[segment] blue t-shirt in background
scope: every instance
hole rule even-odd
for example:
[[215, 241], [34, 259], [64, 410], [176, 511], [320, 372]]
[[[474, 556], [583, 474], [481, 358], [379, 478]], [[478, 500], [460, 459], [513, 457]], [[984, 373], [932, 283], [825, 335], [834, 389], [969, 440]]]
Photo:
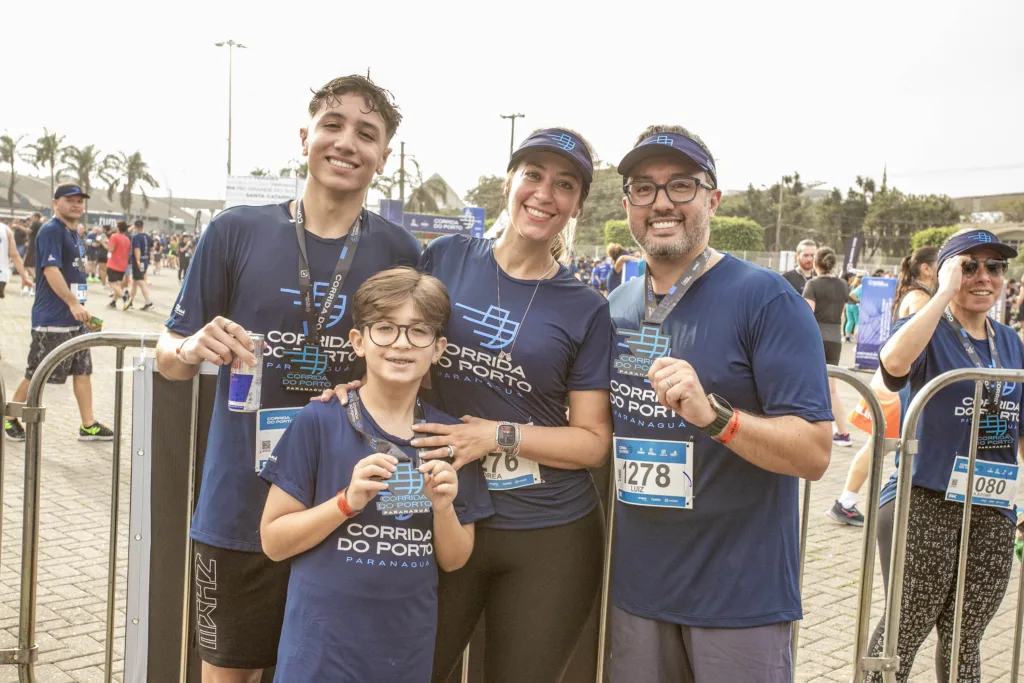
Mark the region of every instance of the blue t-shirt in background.
[[[433, 549], [433, 514], [384, 516], [375, 504], [390, 495], [386, 491], [371, 501], [359, 515], [345, 522], [314, 548], [296, 556], [292, 561], [275, 681], [328, 681], [340, 683], [372, 681], [403, 683], [430, 680], [437, 621], [437, 569]], [[328, 402], [308, 404], [298, 415], [282, 437], [261, 475], [309, 508], [327, 502], [350, 483], [354, 464], [375, 451], [351, 426], [344, 409], [335, 398]], [[493, 513], [479, 461], [459, 470], [459, 490], [453, 506], [461, 524], [470, 524]], [[385, 433], [364, 408], [362, 412], [365, 432], [392, 442], [412, 459], [417, 455], [408, 442]], [[427, 421], [453, 425], [459, 421], [424, 404]]]
[[[219, 214], [203, 233], [166, 327], [179, 335], [191, 335], [217, 316], [224, 316], [250, 331], [265, 334], [269, 350], [264, 357], [261, 408], [301, 407], [308, 404], [310, 393], [284, 390], [282, 381], [303, 382], [315, 377], [316, 386], [330, 387], [362, 376], [362, 366], [348, 341], [352, 320], [349, 302], [360, 285], [373, 274], [396, 265], [415, 266], [419, 252], [418, 241], [402, 228], [364, 210], [363, 230], [355, 260], [325, 327], [320, 347], [306, 344], [306, 324], [300, 305], [297, 240], [287, 203], [255, 207], [236, 207]], [[260, 552], [259, 526], [267, 489], [255, 474], [256, 414], [228, 411], [229, 366], [220, 369], [199, 498], [191, 529], [191, 538], [222, 548]], [[314, 287], [314, 307], [320, 307], [346, 238], [326, 240], [307, 232], [307, 248]]]
[[131, 239], [132, 247], [132, 255], [130, 259], [130, 263], [135, 263], [134, 249], [140, 249], [139, 259], [143, 263], [148, 263], [150, 259], [150, 253], [153, 241], [151, 236], [143, 232], [133, 234]]
[[[969, 457], [970, 427], [973, 414], [974, 381], [963, 381], [944, 388], [929, 400], [924, 409], [917, 429], [918, 453], [914, 458], [912, 485], [945, 493], [957, 456]], [[886, 385], [890, 390], [903, 392], [908, 386], [909, 395], [902, 404], [904, 413], [915, 395], [928, 381], [950, 370], [974, 367], [958, 339], [958, 333], [943, 317], [925, 350], [912, 364], [909, 374], [903, 378], [894, 378], [881, 366]], [[1022, 388], [1019, 383], [1004, 383], [999, 416], [982, 414], [980, 421], [977, 460], [1015, 465], [1021, 416]], [[1024, 369], [1024, 345], [1012, 329], [993, 320], [996, 341], [1002, 368]], [[982, 363], [987, 367], [994, 367], [987, 339], [971, 339]], [[895, 499], [897, 476], [895, 471], [882, 490], [879, 504], [884, 505]], [[890, 337], [914, 317], [909, 316], [894, 323]], [[1013, 510], [1001, 509], [1011, 519], [1015, 520]]]
[[594, 287], [599, 288], [604, 284], [612, 268], [611, 264], [606, 261], [603, 261], [594, 267], [592, 273], [591, 285]]
[[73, 316], [67, 303], [55, 294], [44, 273], [46, 267], [57, 267], [74, 295], [75, 285], [87, 283], [85, 268], [86, 258], [85, 247], [76, 231], [67, 228], [63, 222], [55, 216], [41, 226], [35, 238], [36, 295], [32, 307], [32, 327], [69, 327], [80, 328], [81, 324]]
[[[608, 360], [611, 327], [606, 300], [567, 273], [563, 266], [552, 279], [538, 281], [517, 280], [500, 271], [492, 253], [492, 240], [455, 236], [436, 239], [424, 252], [419, 267], [444, 282], [451, 298], [452, 314], [445, 333], [449, 344], [440, 362], [432, 367], [432, 399], [439, 408], [452, 415], [553, 427], [568, 426], [566, 411], [569, 391], [608, 390]], [[582, 518], [598, 505], [599, 499], [588, 469], [559, 469], [540, 465], [541, 484], [491, 493], [496, 515], [483, 523], [490, 528], [525, 529], [559, 526]], [[513, 362], [497, 360], [503, 343]], [[500, 277], [501, 309], [497, 304], [497, 281]]]
[[769, 472], [752, 464], [660, 405], [637, 358], [652, 360], [662, 356], [684, 359], [693, 366], [705, 392], [720, 395], [739, 411], [766, 416], [792, 415], [814, 422], [832, 420], [824, 353], [815, 319], [807, 304], [780, 275], [725, 254], [722, 260], [697, 280], [660, 328], [643, 330], [645, 278], [636, 278], [620, 286], [609, 298], [617, 346], [612, 355], [612, 397], [615, 436], [674, 441], [693, 441], [693, 509], [671, 509], [617, 503], [612, 598], [617, 607], [644, 618], [699, 627], [743, 628], [800, 619], [798, 478]]

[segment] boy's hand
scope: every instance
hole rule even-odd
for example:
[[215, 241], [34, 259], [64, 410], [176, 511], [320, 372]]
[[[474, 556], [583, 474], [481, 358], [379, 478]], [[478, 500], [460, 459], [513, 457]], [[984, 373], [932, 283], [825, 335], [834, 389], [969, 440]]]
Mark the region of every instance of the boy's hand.
[[355, 465], [346, 496], [349, 506], [356, 512], [361, 511], [376, 496], [382, 491], [387, 489], [388, 485], [384, 480], [389, 479], [397, 467], [397, 459], [391, 455], [376, 453], [361, 460]]
[[431, 502], [435, 513], [444, 512], [451, 508], [458, 491], [458, 481], [455, 469], [449, 464], [442, 460], [430, 460], [423, 463], [418, 469], [424, 475], [425, 483], [424, 493]]

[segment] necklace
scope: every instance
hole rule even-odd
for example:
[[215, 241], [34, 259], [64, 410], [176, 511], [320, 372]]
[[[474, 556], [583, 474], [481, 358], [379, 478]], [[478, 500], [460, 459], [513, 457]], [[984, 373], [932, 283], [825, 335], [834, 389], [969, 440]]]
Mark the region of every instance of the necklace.
[[[545, 272], [537, 282], [522, 318], [518, 324], [510, 342], [502, 346], [498, 356], [499, 361], [513, 362], [511, 354], [513, 350], [518, 337], [518, 332], [524, 323], [537, 292], [540, 284], [559, 263], [553, 259], [553, 263]], [[498, 308], [501, 309], [500, 286], [500, 266], [498, 262], [492, 245], [492, 255], [496, 262], [496, 286], [497, 292]], [[511, 344], [509, 350], [505, 352], [505, 345]]]

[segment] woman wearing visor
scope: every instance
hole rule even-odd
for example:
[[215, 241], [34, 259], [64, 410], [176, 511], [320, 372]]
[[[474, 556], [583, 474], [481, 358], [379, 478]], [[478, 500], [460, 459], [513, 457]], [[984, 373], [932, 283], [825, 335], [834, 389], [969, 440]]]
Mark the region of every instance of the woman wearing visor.
[[[938, 680], [949, 680], [960, 541], [975, 383], [966, 381], [944, 388], [928, 402], [918, 427], [919, 452], [914, 459], [897, 655], [901, 656], [897, 681], [907, 681], [917, 651], [933, 627], [940, 636], [935, 660]], [[1017, 369], [1024, 367], [1024, 346], [1012, 329], [987, 317], [1002, 290], [1008, 260], [1018, 253], [987, 230], [969, 229], [954, 234], [939, 251], [938, 293], [916, 314], [897, 322], [879, 357], [885, 386], [896, 392], [909, 382], [911, 400], [928, 381], [950, 370], [975, 367]], [[1004, 595], [1010, 575], [1014, 537], [1014, 516], [1022, 393], [1020, 384], [998, 381], [984, 386], [979, 426], [977, 460], [971, 520], [958, 673], [961, 683], [981, 682], [980, 642]], [[882, 491], [878, 533], [878, 544], [886, 590], [892, 545], [896, 487], [895, 473]], [[884, 615], [873, 635], [870, 649], [872, 656], [880, 655], [884, 630]], [[881, 683], [881, 674], [871, 672], [866, 680]]]
[[[451, 297], [452, 315], [444, 333], [449, 343], [444, 356], [432, 367], [430, 404], [464, 420], [462, 425], [427, 424], [414, 426], [423, 436], [410, 442], [414, 447], [430, 449], [424, 457], [453, 457], [456, 468], [481, 459], [495, 514], [476, 526], [476, 547], [465, 567], [451, 573], [440, 572], [438, 623], [433, 678], [436, 683], [448, 681], [481, 616], [486, 614], [485, 679], [490, 683], [557, 683], [566, 669], [599, 590], [602, 567], [603, 522], [598, 493], [587, 468], [603, 465], [612, 447], [608, 360], [612, 335], [608, 304], [601, 294], [573, 277], [559, 261], [570, 262], [574, 229], [594, 175], [589, 145], [574, 131], [554, 128], [538, 130], [525, 139], [509, 160], [505, 189], [510, 224], [496, 240], [455, 236], [436, 239], [422, 254], [419, 268], [444, 282]], [[347, 386], [334, 389], [343, 398]]]

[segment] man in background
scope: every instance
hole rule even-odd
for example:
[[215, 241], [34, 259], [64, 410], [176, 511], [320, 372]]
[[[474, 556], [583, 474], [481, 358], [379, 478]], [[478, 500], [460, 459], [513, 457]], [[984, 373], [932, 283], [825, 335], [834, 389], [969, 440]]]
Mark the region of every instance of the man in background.
[[813, 266], [815, 253], [818, 246], [814, 240], [806, 239], [800, 242], [796, 248], [797, 268], [784, 273], [783, 276], [794, 288], [798, 294], [802, 294], [804, 287], [809, 280], [813, 278], [814, 274]]

